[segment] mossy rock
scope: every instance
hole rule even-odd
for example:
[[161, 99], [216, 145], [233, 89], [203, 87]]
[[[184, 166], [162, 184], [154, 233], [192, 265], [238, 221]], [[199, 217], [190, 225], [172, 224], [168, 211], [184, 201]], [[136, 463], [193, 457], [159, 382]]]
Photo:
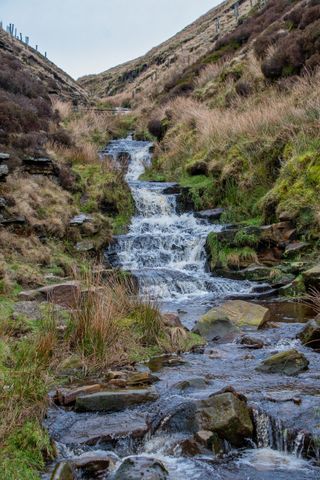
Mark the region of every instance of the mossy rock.
[[314, 349], [320, 349], [320, 315], [317, 315], [319, 316], [315, 319], [308, 322], [303, 329], [298, 335], [298, 337], [304, 345]]
[[266, 373], [274, 373], [283, 374], [291, 376], [296, 375], [308, 369], [309, 362], [306, 357], [295, 349], [292, 349], [287, 351], [281, 352], [271, 356], [262, 362], [260, 366], [257, 367], [257, 370]]

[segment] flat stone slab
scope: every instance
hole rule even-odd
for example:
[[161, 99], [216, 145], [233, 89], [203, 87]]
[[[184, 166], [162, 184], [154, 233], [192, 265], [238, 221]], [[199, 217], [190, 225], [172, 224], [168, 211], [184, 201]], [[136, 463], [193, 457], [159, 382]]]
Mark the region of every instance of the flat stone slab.
[[82, 444], [94, 445], [99, 442], [106, 442], [129, 437], [135, 439], [142, 438], [149, 430], [145, 415], [140, 412], [121, 412], [116, 414], [94, 415], [90, 414], [73, 414], [75, 420], [71, 425], [68, 421], [59, 433], [59, 440], [67, 445]]
[[92, 411], [96, 412], [105, 411], [118, 411], [126, 409], [128, 407], [157, 400], [159, 396], [154, 388], [150, 388], [151, 389], [113, 391], [101, 392], [90, 395], [81, 396], [76, 399], [76, 409], [79, 411]]

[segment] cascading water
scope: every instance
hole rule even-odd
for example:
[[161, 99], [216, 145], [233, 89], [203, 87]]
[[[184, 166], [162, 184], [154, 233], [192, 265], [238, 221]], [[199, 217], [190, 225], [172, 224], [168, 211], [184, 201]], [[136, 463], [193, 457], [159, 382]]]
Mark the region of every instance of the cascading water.
[[214, 277], [206, 272], [206, 258], [204, 247], [209, 232], [222, 230], [222, 225], [210, 225], [207, 221], [196, 218], [193, 213], [178, 214], [177, 195], [163, 193], [174, 184], [148, 182], [140, 181], [139, 178], [151, 161], [151, 142], [135, 142], [129, 137], [128, 139], [111, 142], [104, 153], [116, 159], [123, 152], [130, 154], [130, 160], [126, 177], [136, 205], [136, 214], [132, 221], [128, 234], [117, 236], [115, 244], [108, 250], [108, 256], [112, 264], [126, 270], [130, 271], [138, 278], [141, 294], [155, 299], [165, 304], [172, 309], [180, 309], [196, 300], [200, 304], [218, 297], [249, 293], [253, 286], [248, 282], [240, 282]]

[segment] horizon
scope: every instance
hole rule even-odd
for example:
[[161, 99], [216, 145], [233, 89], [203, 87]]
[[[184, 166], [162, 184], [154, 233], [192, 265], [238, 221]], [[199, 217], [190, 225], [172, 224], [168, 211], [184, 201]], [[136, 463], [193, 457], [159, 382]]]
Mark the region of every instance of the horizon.
[[[218, 0], [198, 0], [195, 5], [193, 0], [175, 0], [175, 6], [171, 5], [169, 0], [136, 0], [128, 5], [126, 0], [117, 0], [117, 4], [112, 4], [112, 0], [99, 0], [85, 1], [80, 5], [74, 0], [59, 0], [53, 5], [46, 5], [40, 0], [29, 0], [28, 5], [22, 0], [2, 0], [0, 19], [3, 23], [4, 29], [10, 22], [16, 25], [18, 35], [29, 36], [31, 47], [38, 45], [41, 53], [47, 52], [48, 58], [72, 77], [76, 79], [83, 76], [100, 73], [146, 54], [150, 50], [173, 36], [201, 16], [222, 2]], [[35, 10], [38, 14], [34, 15]]]

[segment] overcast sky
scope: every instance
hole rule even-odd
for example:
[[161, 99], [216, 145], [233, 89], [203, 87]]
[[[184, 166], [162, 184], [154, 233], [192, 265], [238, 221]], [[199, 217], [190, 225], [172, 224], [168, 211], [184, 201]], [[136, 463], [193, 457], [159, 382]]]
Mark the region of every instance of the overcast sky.
[[41, 51], [47, 51], [50, 59], [60, 66], [75, 78], [85, 74], [100, 72], [141, 55], [179, 31], [208, 10], [218, 4], [222, 0], [0, 0], [0, 19], [6, 24], [13, 23], [18, 27], [18, 32], [30, 36], [31, 45], [38, 44]]

